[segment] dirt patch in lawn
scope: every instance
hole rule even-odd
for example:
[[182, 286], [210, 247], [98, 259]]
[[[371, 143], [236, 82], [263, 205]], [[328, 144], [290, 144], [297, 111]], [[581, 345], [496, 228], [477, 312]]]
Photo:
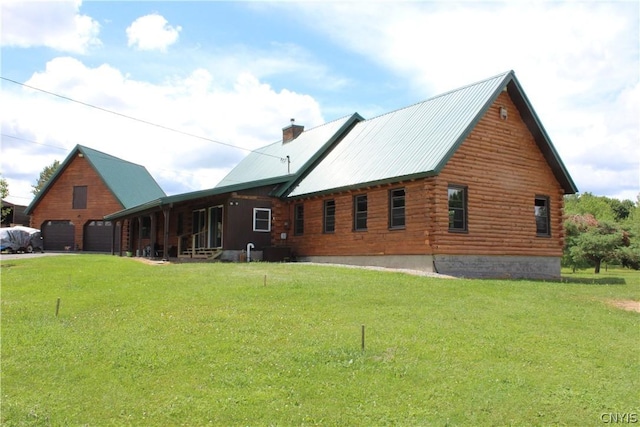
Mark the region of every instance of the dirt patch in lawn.
[[161, 265], [170, 264], [170, 262], [161, 260], [144, 258], [145, 257], [133, 257], [131, 258], [135, 260], [149, 265]]
[[634, 311], [640, 313], [640, 301], [626, 300], [609, 300], [608, 303], [618, 308], [623, 309], [629, 311]]

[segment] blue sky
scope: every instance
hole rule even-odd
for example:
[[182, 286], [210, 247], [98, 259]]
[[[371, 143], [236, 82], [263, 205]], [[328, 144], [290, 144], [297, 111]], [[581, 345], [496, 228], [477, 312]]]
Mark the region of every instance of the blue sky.
[[[458, 87], [513, 69], [580, 191], [635, 200], [640, 191], [640, 115], [639, 4], [635, 1], [599, 2], [363, 2], [236, 2], [14, 1], [2, 2], [1, 50], [2, 77], [123, 114], [203, 137], [195, 138], [113, 115], [18, 85], [5, 80], [0, 81], [2, 96], [1, 175], [9, 181], [10, 201], [28, 205], [39, 172], [56, 159], [62, 161], [77, 143], [144, 165], [169, 195], [213, 187], [248, 151], [279, 140], [291, 117], [308, 129], [355, 112], [366, 118], [404, 107]], [[246, 149], [234, 149], [213, 140]]]

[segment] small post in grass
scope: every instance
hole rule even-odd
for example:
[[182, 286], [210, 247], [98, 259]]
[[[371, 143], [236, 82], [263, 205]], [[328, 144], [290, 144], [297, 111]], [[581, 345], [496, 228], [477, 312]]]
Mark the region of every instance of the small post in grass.
[[361, 349], [364, 353], [365, 348], [365, 324], [361, 325]]
[[61, 300], [59, 296], [57, 299], [56, 305], [55, 316], [58, 317]]
[[264, 285], [266, 288], [267, 284], [267, 275], [264, 275]]

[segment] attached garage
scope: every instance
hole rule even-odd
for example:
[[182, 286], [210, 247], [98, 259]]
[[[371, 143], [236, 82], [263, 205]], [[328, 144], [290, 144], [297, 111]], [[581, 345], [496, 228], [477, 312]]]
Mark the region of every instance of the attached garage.
[[113, 222], [100, 220], [92, 220], [85, 224], [84, 229], [84, 240], [83, 249], [84, 251], [103, 252], [111, 252], [111, 244], [113, 232]]
[[44, 250], [47, 251], [59, 251], [74, 250], [75, 226], [70, 220], [51, 220], [44, 222], [41, 228]]

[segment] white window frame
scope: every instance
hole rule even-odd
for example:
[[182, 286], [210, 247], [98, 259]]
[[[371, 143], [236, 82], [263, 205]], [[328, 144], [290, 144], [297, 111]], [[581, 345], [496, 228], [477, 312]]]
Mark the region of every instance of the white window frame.
[[[253, 208], [253, 231], [258, 232], [270, 232], [271, 230], [271, 209], [269, 208]], [[267, 229], [264, 229], [258, 228], [257, 219], [258, 221], [257, 214], [259, 212], [264, 212], [264, 211], [268, 212], [268, 218]], [[265, 220], [260, 220], [263, 221]]]

